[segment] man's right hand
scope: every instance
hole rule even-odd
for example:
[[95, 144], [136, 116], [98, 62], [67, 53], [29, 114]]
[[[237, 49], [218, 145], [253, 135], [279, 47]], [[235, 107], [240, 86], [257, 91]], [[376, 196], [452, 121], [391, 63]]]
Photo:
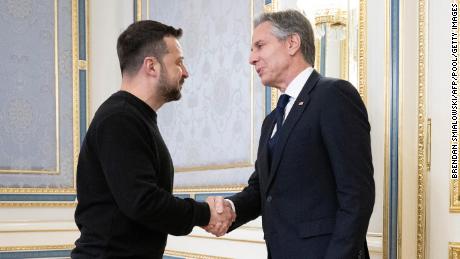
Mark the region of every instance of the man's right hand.
[[213, 234], [218, 237], [223, 236], [234, 221], [235, 221], [236, 215], [231, 206], [229, 202], [224, 200], [224, 198], [220, 196], [210, 196], [205, 200], [209, 205], [211, 213], [211, 217], [208, 226], [203, 227], [206, 231]]

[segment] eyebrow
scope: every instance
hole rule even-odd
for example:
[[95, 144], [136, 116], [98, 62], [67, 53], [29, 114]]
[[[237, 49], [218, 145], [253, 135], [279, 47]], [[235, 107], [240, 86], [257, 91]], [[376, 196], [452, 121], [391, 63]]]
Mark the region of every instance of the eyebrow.
[[263, 43], [263, 40], [258, 40], [252, 44], [254, 45], [252, 46], [255, 46], [259, 44]]

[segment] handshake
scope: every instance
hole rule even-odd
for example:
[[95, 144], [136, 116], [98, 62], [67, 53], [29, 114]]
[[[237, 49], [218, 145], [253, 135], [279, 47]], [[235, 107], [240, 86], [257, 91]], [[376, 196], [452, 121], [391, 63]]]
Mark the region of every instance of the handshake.
[[206, 200], [210, 208], [211, 215], [210, 220], [208, 225], [202, 228], [218, 237], [222, 236], [226, 233], [228, 229], [236, 219], [236, 214], [231, 205], [229, 201], [220, 196], [209, 196]]

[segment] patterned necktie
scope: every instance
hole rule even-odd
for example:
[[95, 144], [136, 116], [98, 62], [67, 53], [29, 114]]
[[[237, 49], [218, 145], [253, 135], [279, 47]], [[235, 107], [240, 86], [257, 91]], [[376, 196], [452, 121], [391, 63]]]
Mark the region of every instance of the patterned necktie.
[[272, 138], [268, 140], [268, 145], [270, 158], [270, 162], [273, 154], [274, 148], [278, 140], [282, 126], [284, 118], [285, 110], [287, 103], [289, 102], [290, 96], [286, 94], [282, 94], [279, 98], [277, 105], [274, 112], [275, 117], [276, 121], [276, 131]]

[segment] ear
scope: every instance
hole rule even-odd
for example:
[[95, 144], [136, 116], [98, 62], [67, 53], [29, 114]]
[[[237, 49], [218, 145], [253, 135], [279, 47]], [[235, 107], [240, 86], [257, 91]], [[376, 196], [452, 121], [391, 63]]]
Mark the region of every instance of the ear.
[[290, 54], [292, 56], [295, 55], [300, 48], [301, 42], [300, 36], [296, 33], [290, 35], [286, 40], [289, 56]]
[[143, 71], [147, 74], [154, 77], [159, 77], [160, 73], [160, 70], [161, 66], [159, 61], [154, 57], [145, 57], [143, 62], [142, 67]]

